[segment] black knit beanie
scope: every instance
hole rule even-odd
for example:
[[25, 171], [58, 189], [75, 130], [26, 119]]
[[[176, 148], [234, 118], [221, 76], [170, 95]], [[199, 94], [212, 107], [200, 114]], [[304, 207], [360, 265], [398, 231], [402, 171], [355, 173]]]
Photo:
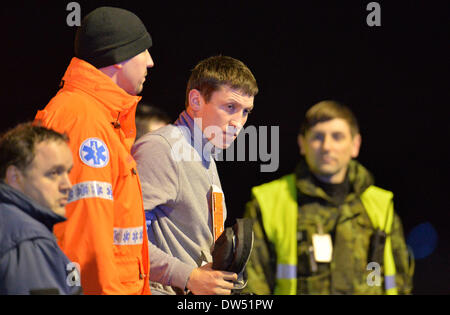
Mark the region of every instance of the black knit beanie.
[[133, 13], [123, 9], [112, 7], [101, 7], [94, 10], [84, 17], [81, 24], [77, 31], [74, 44], [76, 57], [88, 62], [97, 68], [101, 68], [122, 62], [135, 56], [149, 48], [152, 44], [152, 39], [141, 20]]

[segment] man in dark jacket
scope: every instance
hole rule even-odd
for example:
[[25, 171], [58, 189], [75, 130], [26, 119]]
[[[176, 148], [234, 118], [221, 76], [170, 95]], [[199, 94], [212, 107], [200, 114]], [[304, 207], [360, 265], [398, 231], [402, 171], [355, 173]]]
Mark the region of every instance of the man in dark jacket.
[[52, 232], [54, 224], [65, 221], [65, 206], [71, 186], [68, 176], [73, 164], [72, 154], [67, 144], [67, 137], [48, 129], [27, 123], [20, 125], [4, 134], [0, 140], [0, 294], [76, 294], [81, 292], [80, 277], [75, 263], [70, 262], [58, 246]]

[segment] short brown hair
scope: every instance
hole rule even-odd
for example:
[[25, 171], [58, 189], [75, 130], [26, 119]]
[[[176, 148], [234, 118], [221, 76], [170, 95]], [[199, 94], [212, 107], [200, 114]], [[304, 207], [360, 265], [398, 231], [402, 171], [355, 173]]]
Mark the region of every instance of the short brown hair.
[[355, 116], [349, 107], [338, 102], [333, 100], [326, 100], [318, 103], [311, 107], [306, 113], [305, 118], [301, 126], [300, 133], [301, 135], [305, 135], [307, 131], [318, 123], [327, 121], [338, 118], [344, 119], [349, 125], [351, 132], [352, 136], [359, 134], [359, 126], [357, 120]]
[[224, 85], [240, 91], [249, 96], [255, 96], [258, 92], [257, 82], [252, 73], [244, 63], [231, 57], [225, 56], [213, 56], [199, 62], [193, 69], [188, 82], [186, 92], [186, 108], [189, 104], [189, 92], [193, 89], [199, 90], [201, 94], [208, 103], [212, 94], [212, 93], [220, 89]]
[[69, 142], [67, 135], [39, 126], [34, 125], [30, 122], [20, 124], [3, 134], [0, 139], [0, 179], [5, 179], [7, 168], [12, 165], [23, 171], [31, 164], [35, 156], [35, 149], [38, 144], [45, 141], [58, 141]]
[[143, 136], [145, 134], [149, 132], [149, 122], [161, 122], [165, 124], [170, 124], [172, 120], [167, 113], [160, 108], [148, 103], [141, 104], [140, 102], [136, 110], [135, 122], [136, 126], [136, 140]]

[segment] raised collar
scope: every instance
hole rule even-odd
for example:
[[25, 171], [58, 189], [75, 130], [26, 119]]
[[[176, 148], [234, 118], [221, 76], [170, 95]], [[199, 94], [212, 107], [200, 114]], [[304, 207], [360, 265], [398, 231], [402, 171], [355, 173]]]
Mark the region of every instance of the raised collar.
[[89, 63], [75, 57], [73, 57], [64, 75], [62, 84], [65, 86], [73, 86], [87, 93], [96, 99], [112, 112], [121, 112], [128, 111], [134, 107], [138, 103], [141, 98], [140, 96], [134, 96], [129, 94], [112, 81], [109, 77], [93, 66]]
[[52, 232], [54, 224], [62, 222], [66, 220], [66, 218], [55, 213], [49, 209], [38, 204], [22, 193], [0, 180], [0, 202], [10, 204], [15, 206], [22, 211], [34, 219], [42, 223]]

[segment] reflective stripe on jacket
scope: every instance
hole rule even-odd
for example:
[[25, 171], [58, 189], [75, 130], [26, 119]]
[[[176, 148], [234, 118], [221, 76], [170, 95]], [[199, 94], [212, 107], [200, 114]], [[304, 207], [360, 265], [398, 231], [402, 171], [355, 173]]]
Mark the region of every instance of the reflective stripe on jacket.
[[148, 279], [149, 267], [147, 237], [141, 189], [135, 161], [129, 153], [135, 138], [135, 110], [140, 97], [130, 95], [114, 83], [110, 78], [88, 63], [76, 58], [73, 58], [62, 80], [62, 87], [57, 94], [42, 111], [38, 111], [35, 120], [47, 127], [69, 135], [74, 164], [70, 177], [73, 186], [66, 209], [67, 221], [55, 226], [54, 231], [60, 246], [69, 258], [80, 265], [83, 290], [87, 294], [150, 294]]
[[[297, 199], [296, 182], [296, 178], [294, 174], [290, 174], [279, 179], [253, 188], [252, 192], [260, 207], [265, 232], [269, 240], [274, 244], [277, 254], [277, 273], [274, 294], [293, 295], [297, 294], [297, 259], [298, 261], [297, 244], [298, 204]], [[374, 228], [382, 228], [386, 226], [387, 239], [384, 254], [384, 262], [385, 284], [386, 294], [397, 294], [397, 290], [395, 286], [395, 267], [390, 236], [389, 236], [393, 220], [393, 205], [392, 201], [393, 193], [371, 185], [361, 196], [361, 200], [370, 219]]]

